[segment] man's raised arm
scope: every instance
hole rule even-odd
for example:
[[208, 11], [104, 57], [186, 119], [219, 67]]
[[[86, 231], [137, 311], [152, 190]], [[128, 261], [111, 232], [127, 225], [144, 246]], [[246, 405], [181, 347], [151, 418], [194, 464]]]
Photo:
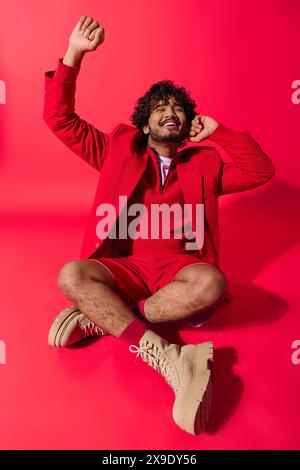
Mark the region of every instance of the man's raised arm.
[[104, 30], [97, 21], [90, 17], [82, 16], [72, 32], [69, 41], [69, 46], [64, 58], [59, 58], [56, 71], [49, 71], [45, 73], [45, 88], [43, 118], [48, 126], [63, 143], [74, 152], [93, 167], [100, 171], [107, 154], [109, 143], [109, 135], [99, 130], [79, 117], [75, 112], [75, 103], [76, 81], [80, 68], [82, 60], [86, 52], [93, 51], [104, 41]]

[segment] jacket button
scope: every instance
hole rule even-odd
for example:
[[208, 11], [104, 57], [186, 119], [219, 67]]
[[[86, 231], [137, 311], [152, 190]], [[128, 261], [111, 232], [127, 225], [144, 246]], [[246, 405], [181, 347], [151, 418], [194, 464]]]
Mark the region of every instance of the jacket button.
[[99, 240], [98, 242], [95, 243], [95, 247], [98, 248], [99, 248], [100, 244]]

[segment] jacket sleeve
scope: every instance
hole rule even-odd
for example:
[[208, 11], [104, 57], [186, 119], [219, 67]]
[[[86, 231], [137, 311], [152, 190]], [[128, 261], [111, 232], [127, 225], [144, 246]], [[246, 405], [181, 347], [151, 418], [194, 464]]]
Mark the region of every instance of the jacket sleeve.
[[209, 138], [209, 139], [221, 146], [226, 152], [233, 162], [224, 162], [218, 151], [217, 154], [221, 161], [221, 165], [219, 179], [219, 195], [242, 191], [256, 187], [265, 183], [273, 177], [275, 173], [275, 167], [273, 163], [267, 155], [263, 151], [248, 131], [238, 132], [225, 127], [221, 122]]
[[56, 70], [45, 72], [45, 87], [43, 117], [44, 121], [57, 137], [72, 151], [94, 168], [100, 171], [107, 155], [110, 139], [110, 135], [99, 130], [89, 123], [82, 119], [75, 112], [75, 102], [76, 80], [81, 66], [66, 66], [60, 57]]

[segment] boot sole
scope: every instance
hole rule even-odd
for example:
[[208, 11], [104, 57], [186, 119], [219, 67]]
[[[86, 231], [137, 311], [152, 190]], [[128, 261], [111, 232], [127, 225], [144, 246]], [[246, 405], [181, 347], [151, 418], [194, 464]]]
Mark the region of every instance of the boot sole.
[[56, 347], [61, 347], [61, 343], [60, 341], [64, 334], [68, 326], [78, 314], [81, 311], [76, 307], [68, 307], [59, 314], [53, 323], [50, 329], [48, 336], [48, 345]]
[[194, 376], [188, 391], [185, 397], [185, 409], [186, 411], [183, 416], [183, 424], [182, 428], [187, 432], [194, 435], [199, 435], [205, 428], [208, 422], [210, 414], [212, 398], [213, 360], [213, 342], [207, 342], [196, 345]]

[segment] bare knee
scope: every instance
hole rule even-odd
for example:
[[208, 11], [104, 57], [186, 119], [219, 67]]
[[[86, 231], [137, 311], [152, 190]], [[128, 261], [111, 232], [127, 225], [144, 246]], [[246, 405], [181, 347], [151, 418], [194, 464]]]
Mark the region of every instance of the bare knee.
[[216, 268], [211, 266], [194, 279], [192, 284], [194, 291], [195, 297], [199, 299], [199, 301], [203, 301], [204, 297], [208, 305], [212, 305], [224, 299], [228, 288], [228, 284], [226, 279], [224, 275]]
[[82, 274], [82, 270], [81, 266], [82, 262], [81, 260], [73, 260], [66, 263], [61, 269], [58, 276], [57, 282], [60, 289], [65, 293], [71, 289], [75, 284], [77, 284], [80, 279]]
[[71, 292], [75, 289], [78, 289], [81, 283], [85, 281], [93, 281], [102, 282], [116, 289], [116, 284], [114, 280], [107, 269], [101, 264], [91, 260], [73, 260], [66, 263], [62, 268], [59, 273], [58, 278], [58, 286], [63, 292], [67, 294]]

